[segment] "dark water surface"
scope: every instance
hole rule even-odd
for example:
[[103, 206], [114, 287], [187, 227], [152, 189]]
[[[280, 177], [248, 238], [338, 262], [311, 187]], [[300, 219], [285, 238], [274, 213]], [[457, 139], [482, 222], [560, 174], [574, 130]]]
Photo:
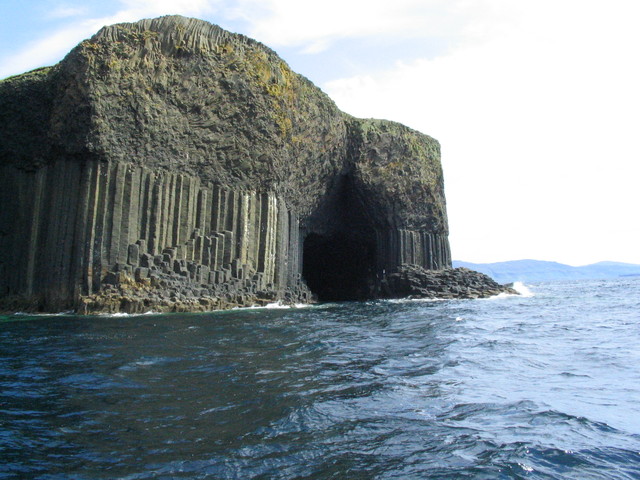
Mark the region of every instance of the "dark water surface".
[[258, 479], [459, 479], [640, 479], [640, 279], [630, 280], [539, 284], [529, 287], [534, 295], [469, 301], [344, 303], [297, 309], [257, 309], [204, 314], [148, 315], [135, 317], [13, 316], [0, 318], [0, 479], [171, 479], [175, 478]]

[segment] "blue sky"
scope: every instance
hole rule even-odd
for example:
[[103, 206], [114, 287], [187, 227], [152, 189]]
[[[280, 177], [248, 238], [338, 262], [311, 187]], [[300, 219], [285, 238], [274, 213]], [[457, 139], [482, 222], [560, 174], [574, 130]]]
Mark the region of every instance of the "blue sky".
[[119, 0], [115, 1], [3, 0], [0, 6], [0, 78], [58, 62], [75, 45], [104, 25], [168, 14], [180, 14], [204, 19], [254, 38], [276, 50], [297, 72], [302, 73], [328, 93], [342, 110], [357, 116], [398, 120], [441, 141], [453, 255], [455, 259], [482, 262], [527, 258], [557, 261], [576, 265], [606, 260], [640, 263], [640, 179], [640, 66], [637, 51], [640, 40], [640, 4], [635, 0], [332, 0]]

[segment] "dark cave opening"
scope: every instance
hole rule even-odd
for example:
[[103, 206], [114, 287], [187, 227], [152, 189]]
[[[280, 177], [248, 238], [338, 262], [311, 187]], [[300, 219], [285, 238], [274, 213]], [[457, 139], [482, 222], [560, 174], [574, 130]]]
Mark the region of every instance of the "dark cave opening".
[[311, 291], [317, 296], [319, 301], [341, 301], [364, 300], [372, 297], [375, 274], [375, 242], [360, 239], [340, 233], [325, 236], [311, 233], [304, 239], [303, 256], [303, 277]]

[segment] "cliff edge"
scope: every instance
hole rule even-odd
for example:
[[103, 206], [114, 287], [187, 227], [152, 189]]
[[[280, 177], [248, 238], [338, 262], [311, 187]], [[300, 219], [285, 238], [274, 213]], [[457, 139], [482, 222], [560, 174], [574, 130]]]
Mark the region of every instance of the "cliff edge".
[[81, 312], [167, 310], [205, 310], [273, 301], [308, 301], [313, 294], [322, 300], [379, 298], [386, 277], [406, 263], [437, 271], [451, 266], [440, 150], [437, 140], [394, 122], [357, 119], [339, 111], [331, 99], [261, 43], [202, 21], [176, 15], [105, 27], [72, 50], [59, 64], [0, 81], [0, 297], [4, 310], [23, 309], [53, 311], [74, 308]]

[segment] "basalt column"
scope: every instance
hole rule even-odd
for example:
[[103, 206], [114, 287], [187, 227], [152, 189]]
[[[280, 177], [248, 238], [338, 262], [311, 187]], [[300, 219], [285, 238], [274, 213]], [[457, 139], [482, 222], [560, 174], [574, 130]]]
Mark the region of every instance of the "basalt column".
[[167, 172], [151, 171], [131, 164], [117, 163], [60, 161], [35, 171], [24, 171], [11, 167], [0, 168], [0, 200], [3, 206], [0, 219], [0, 292], [6, 297], [21, 297], [47, 311], [72, 307], [79, 297], [99, 292], [107, 285], [129, 281], [162, 280], [164, 287], [178, 286], [183, 283], [228, 289], [230, 285], [240, 294], [254, 295], [261, 291], [270, 291], [276, 296], [299, 282], [299, 233], [296, 215], [290, 212], [283, 201], [272, 193], [232, 190], [212, 184], [202, 184], [198, 178]]
[[376, 298], [380, 295], [381, 282], [390, 274], [395, 272], [403, 265], [417, 265], [429, 270], [439, 270], [451, 267], [451, 260], [448, 242], [446, 236], [426, 232], [388, 229], [373, 231], [367, 235], [342, 230], [328, 234], [311, 232], [304, 235], [303, 250], [303, 276], [309, 288], [323, 301], [363, 300]]
[[332, 100], [305, 78], [293, 72], [275, 52], [258, 42], [197, 19], [170, 16], [105, 27], [73, 49], [59, 64], [0, 80], [0, 311], [77, 309], [82, 312], [205, 310], [266, 303], [281, 300], [291, 303], [309, 300], [308, 283], [321, 300], [376, 299], [387, 276], [407, 264], [438, 270], [450, 266], [447, 222], [439, 144], [435, 139], [394, 122], [354, 118], [340, 111]]
[[395, 217], [381, 217], [380, 213], [385, 211], [374, 202], [379, 196], [364, 195], [362, 183], [357, 180], [357, 174], [354, 170], [346, 172], [338, 178], [317, 211], [306, 220], [303, 231], [303, 277], [311, 291], [321, 300], [330, 301], [361, 300], [377, 298], [387, 275], [397, 271], [403, 265], [416, 265], [431, 270], [439, 270], [452, 266], [447, 235], [416, 228], [400, 228], [394, 224]]

